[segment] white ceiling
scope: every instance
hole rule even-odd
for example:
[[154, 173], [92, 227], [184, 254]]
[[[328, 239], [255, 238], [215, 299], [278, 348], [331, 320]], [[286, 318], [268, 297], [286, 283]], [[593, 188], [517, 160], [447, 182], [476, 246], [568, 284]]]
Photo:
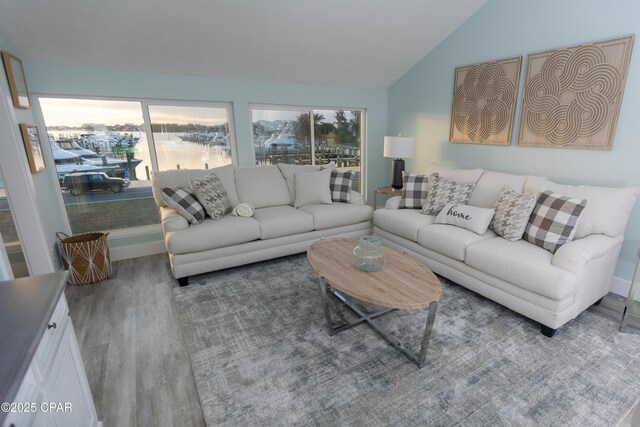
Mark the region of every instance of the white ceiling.
[[487, 0], [0, 0], [0, 33], [23, 60], [71, 65], [266, 81], [318, 84], [351, 87], [388, 87], [481, 7]]

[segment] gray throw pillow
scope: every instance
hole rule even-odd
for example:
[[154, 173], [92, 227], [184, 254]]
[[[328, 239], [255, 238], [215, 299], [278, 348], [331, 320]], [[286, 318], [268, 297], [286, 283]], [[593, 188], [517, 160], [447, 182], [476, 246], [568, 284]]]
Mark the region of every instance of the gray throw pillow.
[[209, 216], [213, 219], [219, 219], [232, 210], [227, 194], [219, 178], [214, 172], [201, 178], [193, 178], [189, 180], [191, 188], [198, 200], [203, 206]]
[[441, 178], [437, 175], [429, 175], [427, 182], [427, 197], [424, 203], [421, 213], [429, 215], [438, 215], [447, 203], [459, 204], [463, 205], [468, 203], [476, 183], [468, 183], [458, 182]]
[[540, 195], [526, 227], [523, 239], [554, 253], [563, 245], [572, 240], [575, 233], [579, 217], [586, 206], [587, 200], [583, 199], [574, 199], [554, 193], [551, 191], [544, 191]]
[[167, 206], [175, 210], [192, 224], [197, 224], [203, 221], [205, 217], [205, 211], [202, 205], [198, 201], [195, 195], [187, 189], [181, 188], [163, 187], [160, 192], [160, 196]]
[[514, 241], [521, 239], [529, 220], [529, 218], [536, 204], [537, 198], [537, 193], [516, 193], [514, 189], [509, 186], [504, 186], [499, 195], [495, 207], [495, 214], [489, 228], [507, 240]]

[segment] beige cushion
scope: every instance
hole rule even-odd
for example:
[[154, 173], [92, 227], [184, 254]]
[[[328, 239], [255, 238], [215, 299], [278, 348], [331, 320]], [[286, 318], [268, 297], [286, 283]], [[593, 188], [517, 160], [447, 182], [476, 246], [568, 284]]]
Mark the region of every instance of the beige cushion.
[[537, 192], [549, 190], [564, 196], [587, 200], [587, 204], [581, 215], [577, 225], [574, 238], [579, 239], [592, 234], [604, 234], [612, 237], [625, 234], [624, 233], [629, 216], [635, 204], [640, 189], [636, 187], [626, 188], [615, 188], [580, 185], [576, 186], [558, 184], [542, 179], [532, 179], [527, 181], [528, 191]]
[[466, 247], [472, 243], [491, 238], [497, 236], [491, 229], [480, 235], [470, 231], [453, 225], [433, 224], [419, 228], [418, 235], [418, 243], [425, 248], [433, 250], [441, 254], [460, 261], [465, 261]]
[[181, 215], [175, 210], [171, 208], [167, 207], [160, 207], [160, 211], [161, 221], [164, 233], [181, 230], [187, 229], [189, 227], [189, 223], [186, 218]]
[[238, 197], [241, 202], [248, 203], [256, 209], [265, 207], [287, 205], [292, 205], [292, 199], [284, 177], [277, 166], [260, 166], [258, 167], [236, 168], [235, 173], [236, 186]]
[[466, 249], [465, 263], [478, 270], [519, 287], [555, 300], [560, 300], [575, 294], [577, 289], [576, 276], [568, 271], [552, 265], [553, 255], [548, 251], [537, 246], [522, 240], [513, 242], [497, 237], [469, 244]]
[[373, 219], [373, 223], [377, 226], [386, 231], [413, 241], [417, 243], [418, 235], [418, 230], [424, 226], [434, 224], [435, 216], [421, 214], [419, 210], [409, 209], [400, 209], [396, 210], [388, 209], [379, 209], [374, 212]]
[[313, 217], [309, 214], [296, 209], [290, 206], [276, 206], [256, 209], [252, 217], [259, 222], [261, 233], [261, 239], [267, 239], [297, 234], [312, 231], [314, 227]]
[[527, 176], [488, 171], [485, 170], [475, 186], [468, 204], [474, 206], [486, 208], [493, 208], [503, 187], [506, 185], [510, 186], [517, 193], [522, 193]]
[[152, 185], [152, 191], [155, 202], [159, 207], [163, 207], [167, 206], [160, 196], [160, 189], [164, 187], [177, 187], [190, 188], [189, 180], [192, 178], [201, 178], [213, 172], [218, 176], [232, 206], [236, 206], [239, 202], [235, 182], [234, 171], [235, 167], [231, 165], [224, 166], [212, 169], [181, 169], [155, 172], [151, 171]]
[[326, 204], [332, 204], [332, 200], [330, 186], [330, 182], [332, 169], [326, 169], [318, 172], [297, 172], [295, 175], [295, 192], [294, 207], [297, 208], [307, 205]]
[[280, 163], [277, 165], [286, 181], [292, 200], [295, 198], [295, 173], [300, 172], [314, 172], [319, 171], [321, 166], [317, 165], [293, 165], [282, 163]]
[[187, 229], [174, 232], [165, 233], [165, 241], [168, 251], [172, 254], [179, 254], [203, 251], [247, 242], [261, 238], [260, 225], [254, 218], [235, 217], [229, 213], [221, 219], [215, 220], [208, 218], [201, 223], [196, 225], [191, 225]]
[[369, 205], [350, 204], [337, 202], [330, 205], [307, 205], [298, 209], [313, 215], [314, 227], [315, 230], [322, 230], [349, 225], [371, 220], [373, 210]]
[[430, 175], [437, 172], [441, 178], [462, 183], [476, 183], [483, 173], [483, 169], [459, 169], [449, 168], [432, 162], [427, 170], [426, 175]]
[[435, 224], [448, 224], [467, 229], [477, 234], [481, 235], [485, 233], [495, 213], [495, 209], [489, 209], [466, 205], [449, 203], [448, 202], [436, 217]]

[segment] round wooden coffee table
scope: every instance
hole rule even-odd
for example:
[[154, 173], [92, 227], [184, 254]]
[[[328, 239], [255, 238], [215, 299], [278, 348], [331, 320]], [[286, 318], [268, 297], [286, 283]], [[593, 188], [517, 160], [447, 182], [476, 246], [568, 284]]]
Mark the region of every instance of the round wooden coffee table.
[[[427, 267], [407, 255], [386, 247], [387, 261], [384, 268], [377, 272], [363, 272], [352, 266], [353, 250], [357, 244], [357, 240], [342, 238], [330, 238], [320, 240], [311, 245], [307, 252], [308, 262], [318, 278], [329, 335], [333, 335], [361, 324], [366, 323], [419, 367], [423, 367], [437, 309], [437, 304], [441, 297], [442, 288], [439, 280]], [[429, 309], [419, 354], [414, 354], [401, 343], [372, 320], [399, 309], [425, 309]], [[329, 295], [335, 296], [337, 300], [353, 311], [360, 318], [348, 324], [334, 324]], [[348, 296], [387, 308], [379, 312], [369, 313], [348, 299]]]

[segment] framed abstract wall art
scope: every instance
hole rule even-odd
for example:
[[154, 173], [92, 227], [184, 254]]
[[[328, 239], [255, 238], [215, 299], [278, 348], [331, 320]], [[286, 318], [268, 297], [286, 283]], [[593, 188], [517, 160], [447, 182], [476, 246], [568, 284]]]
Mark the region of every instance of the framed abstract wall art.
[[517, 92], [521, 68], [522, 56], [509, 58], [456, 68], [454, 75], [454, 87], [449, 140], [453, 142], [484, 144], [510, 145], [515, 113]]
[[527, 58], [526, 73], [517, 145], [529, 146], [610, 150], [612, 146], [626, 81], [627, 72], [634, 42], [634, 35], [602, 41], [584, 44], [529, 54]]

